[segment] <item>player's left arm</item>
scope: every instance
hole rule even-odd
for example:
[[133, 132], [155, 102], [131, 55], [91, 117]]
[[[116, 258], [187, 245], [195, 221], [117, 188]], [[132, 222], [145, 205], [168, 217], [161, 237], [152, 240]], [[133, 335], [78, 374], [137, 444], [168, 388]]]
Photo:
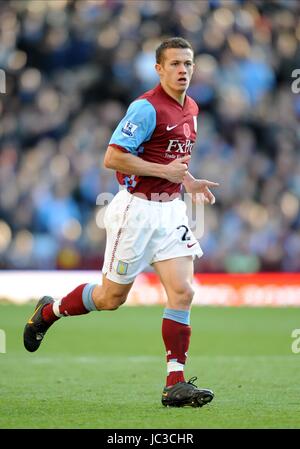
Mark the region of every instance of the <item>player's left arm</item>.
[[213, 205], [215, 202], [215, 195], [211, 192], [210, 188], [219, 186], [219, 183], [218, 183], [203, 179], [196, 179], [188, 172], [183, 180], [183, 184], [187, 192], [192, 195], [192, 200], [194, 203], [203, 202]]

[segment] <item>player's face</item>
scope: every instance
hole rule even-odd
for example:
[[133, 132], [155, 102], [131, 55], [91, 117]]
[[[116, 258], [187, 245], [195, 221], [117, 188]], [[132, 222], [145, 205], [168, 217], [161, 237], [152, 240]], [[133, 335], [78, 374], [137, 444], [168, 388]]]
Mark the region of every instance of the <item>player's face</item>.
[[174, 91], [183, 93], [182, 92], [186, 91], [189, 86], [190, 82], [194, 69], [193, 56], [193, 52], [188, 48], [184, 49], [180, 48], [169, 48], [164, 51], [163, 55], [163, 59], [161, 64], [156, 64], [156, 69], [160, 77], [162, 83]]

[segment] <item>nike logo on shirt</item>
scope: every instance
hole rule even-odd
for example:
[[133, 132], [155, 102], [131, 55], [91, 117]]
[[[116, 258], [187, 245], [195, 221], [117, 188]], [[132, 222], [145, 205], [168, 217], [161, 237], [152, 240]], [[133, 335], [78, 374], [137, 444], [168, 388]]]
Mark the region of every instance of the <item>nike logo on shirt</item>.
[[169, 131], [173, 129], [179, 125], [177, 124], [173, 126], [171, 126], [167, 125], [166, 130]]
[[192, 244], [187, 244], [187, 247], [190, 248], [194, 246], [194, 245], [198, 243], [196, 242]]

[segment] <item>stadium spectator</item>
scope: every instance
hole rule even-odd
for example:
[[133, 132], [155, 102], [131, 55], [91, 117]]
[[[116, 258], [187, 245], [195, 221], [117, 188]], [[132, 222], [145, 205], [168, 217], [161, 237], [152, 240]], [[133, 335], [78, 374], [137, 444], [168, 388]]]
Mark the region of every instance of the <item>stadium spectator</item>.
[[99, 210], [94, 198], [103, 191], [115, 193], [116, 186], [112, 175], [101, 169], [101, 161], [112, 131], [124, 113], [126, 105], [146, 89], [156, 85], [155, 72], [150, 69], [154, 49], [162, 36], [180, 35], [190, 40], [194, 47], [197, 69], [189, 91], [200, 107], [198, 140], [194, 152], [194, 176], [203, 174], [222, 183], [216, 208], [205, 213], [205, 233], [200, 243], [207, 256], [196, 263], [196, 271], [300, 271], [300, 174], [299, 129], [300, 107], [299, 95], [291, 91], [292, 71], [300, 66], [300, 5], [296, 0], [248, 1], [177, 1], [150, 2], [143, 0], [137, 2], [110, 0], [85, 2], [62, 0], [56, 1], [0, 2], [1, 33], [0, 66], [6, 73], [6, 94], [0, 94], [0, 267], [5, 269], [16, 268], [100, 268], [106, 234], [94, 224]]

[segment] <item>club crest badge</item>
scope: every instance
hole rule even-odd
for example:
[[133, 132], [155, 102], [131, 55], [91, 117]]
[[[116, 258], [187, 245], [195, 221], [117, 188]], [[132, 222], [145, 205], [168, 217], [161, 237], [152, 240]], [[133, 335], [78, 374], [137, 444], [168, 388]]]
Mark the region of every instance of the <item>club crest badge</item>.
[[118, 274], [123, 275], [127, 274], [128, 266], [129, 264], [122, 261], [118, 261], [117, 268], [117, 270], [116, 270]]
[[183, 129], [185, 137], [188, 139], [190, 137], [191, 133], [190, 127], [189, 127], [188, 123], [184, 123], [183, 125]]

